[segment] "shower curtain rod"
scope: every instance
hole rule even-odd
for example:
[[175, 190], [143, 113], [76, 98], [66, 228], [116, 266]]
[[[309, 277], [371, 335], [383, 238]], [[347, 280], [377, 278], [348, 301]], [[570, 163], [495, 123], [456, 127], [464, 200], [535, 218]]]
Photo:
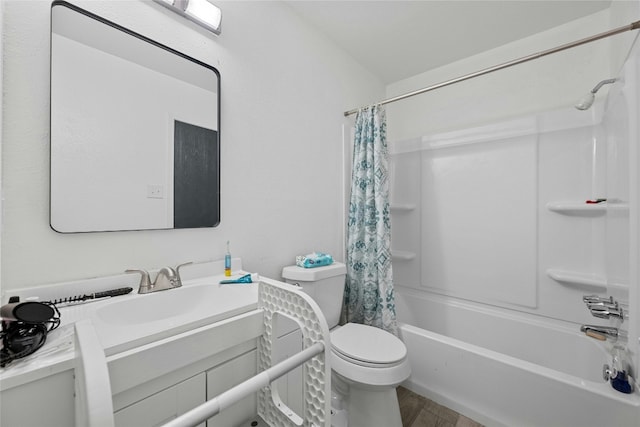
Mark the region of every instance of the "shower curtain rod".
[[[640, 21], [635, 21], [630, 24], [585, 38], [553, 48], [536, 53], [494, 66], [487, 68], [430, 86], [391, 98], [386, 99], [371, 105], [384, 105], [450, 85], [506, 68], [546, 56], [555, 53], [575, 47], [625, 32], [640, 29]], [[344, 116], [349, 116], [356, 113], [362, 108], [367, 108], [363, 107], [344, 112]]]

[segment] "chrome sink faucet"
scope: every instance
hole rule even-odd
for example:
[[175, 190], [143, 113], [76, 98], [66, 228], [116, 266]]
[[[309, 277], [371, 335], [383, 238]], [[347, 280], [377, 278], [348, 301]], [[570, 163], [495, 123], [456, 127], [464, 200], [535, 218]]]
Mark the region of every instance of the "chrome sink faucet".
[[157, 274], [153, 283], [151, 281], [148, 271], [141, 269], [129, 269], [125, 270], [125, 273], [141, 273], [141, 278], [138, 293], [143, 294], [170, 289], [181, 287], [182, 283], [180, 273], [180, 268], [187, 265], [192, 264], [192, 261], [178, 265], [175, 269], [171, 267], [162, 267]]

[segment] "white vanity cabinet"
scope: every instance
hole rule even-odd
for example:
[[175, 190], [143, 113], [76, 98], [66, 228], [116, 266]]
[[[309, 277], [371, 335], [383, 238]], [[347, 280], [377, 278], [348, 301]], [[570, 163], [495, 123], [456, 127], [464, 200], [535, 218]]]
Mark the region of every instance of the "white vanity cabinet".
[[[255, 375], [257, 370], [257, 351], [253, 350], [249, 352], [209, 370], [206, 375], [207, 391], [207, 399], [211, 399], [226, 391], [236, 385]], [[207, 427], [224, 427], [237, 426], [251, 417], [256, 415], [257, 411], [257, 395], [253, 394], [221, 412], [207, 421]]]
[[[114, 417], [115, 427], [160, 426], [193, 408], [205, 402], [206, 387], [205, 374], [203, 373], [195, 376], [146, 398], [141, 401], [115, 412]], [[197, 427], [205, 427], [204, 422]]]
[[[158, 392], [115, 412], [115, 427], [130, 427], [159, 426], [216, 396], [247, 379], [255, 375], [257, 362], [255, 349], [218, 365], [208, 370]], [[200, 427], [224, 427], [237, 426], [246, 421], [256, 414], [257, 404], [256, 395], [252, 395], [198, 426]]]
[[[176, 339], [153, 344], [108, 357], [116, 427], [149, 427], [161, 425], [215, 397], [256, 374], [257, 364], [256, 336], [262, 327], [260, 314], [246, 314], [220, 327], [226, 332], [212, 341], [214, 327], [204, 328]], [[74, 376], [73, 368], [1, 391], [0, 397], [0, 427], [70, 427], [75, 425]], [[199, 427], [232, 427], [246, 424], [257, 414], [257, 395], [253, 394], [203, 423]], [[277, 389], [283, 402], [297, 413], [302, 414], [302, 367], [277, 380]], [[287, 327], [279, 335], [273, 354], [274, 364], [302, 350], [302, 335], [300, 330]], [[230, 333], [238, 325], [242, 327], [242, 333]], [[208, 349], [209, 353], [202, 353], [203, 348]]]
[[4, 390], [0, 393], [0, 426], [5, 427], [64, 427], [73, 426], [75, 422], [74, 391], [74, 378], [72, 370], [67, 370], [15, 387]]
[[[136, 295], [115, 301], [71, 307], [64, 313], [68, 323], [53, 333], [47, 344], [51, 351], [33, 355], [0, 372], [0, 426], [5, 427], [72, 427], [76, 425], [76, 389], [74, 369], [80, 361], [74, 343], [75, 331], [74, 322], [90, 318], [100, 341], [94, 344], [98, 351], [104, 351], [109, 379], [101, 384], [110, 388], [116, 427], [148, 427], [162, 425], [256, 375], [258, 363], [257, 341], [265, 329], [265, 311], [257, 309], [257, 286], [237, 288], [210, 286], [220, 277], [214, 277], [165, 293], [141, 297]], [[167, 307], [182, 306], [173, 300], [181, 298], [188, 302], [197, 297], [188, 310], [182, 309], [170, 315], [162, 311], [166, 318], [137, 322], [134, 315], [128, 319], [134, 325], [126, 328], [112, 321], [107, 322], [100, 317], [102, 310], [121, 309], [130, 314], [147, 310], [146, 304], [162, 305], [166, 295], [171, 297]], [[249, 424], [257, 415], [257, 392], [201, 423], [201, 427], [231, 427]], [[272, 359], [274, 364], [302, 350], [302, 333], [297, 323], [287, 319], [277, 323]], [[302, 367], [278, 380], [276, 397], [296, 412], [302, 415]]]
[[[209, 358], [207, 362], [198, 364], [155, 380], [114, 396], [114, 407], [119, 408], [126, 400], [144, 398], [115, 411], [115, 427], [132, 427], [159, 426], [252, 377], [257, 374], [257, 353], [255, 342], [251, 341], [227, 350], [216, 357]], [[228, 427], [239, 426], [257, 415], [257, 395], [253, 394], [206, 421], [206, 427]], [[277, 380], [279, 392], [284, 403], [300, 414], [302, 413], [302, 367]], [[301, 350], [301, 331], [297, 330], [278, 338], [277, 351], [273, 358], [276, 363]], [[149, 395], [150, 391], [178, 378], [200, 370], [205, 364], [214, 364], [210, 369]], [[198, 427], [205, 427], [204, 423]]]
[[[158, 392], [115, 412], [115, 427], [131, 427], [158, 426], [217, 396], [253, 376], [257, 373], [257, 350], [254, 348], [245, 353], [223, 362], [208, 370]], [[257, 395], [253, 394], [206, 421], [206, 427], [227, 427], [238, 426], [256, 416], [257, 408]], [[282, 385], [281, 394], [283, 401], [300, 414], [302, 410], [302, 374], [293, 372], [278, 380]], [[286, 358], [288, 354], [297, 352], [296, 347], [300, 345], [301, 331], [296, 331], [278, 339], [282, 349], [280, 360]], [[145, 393], [144, 386], [139, 390], [132, 390], [133, 395], [138, 392]], [[247, 346], [238, 346], [235, 352], [245, 350]], [[114, 403], [122, 399], [116, 396]], [[203, 422], [199, 427], [205, 427]]]
[[[256, 355], [256, 337], [260, 336], [263, 328], [262, 312], [256, 311], [246, 313], [148, 344], [108, 356], [107, 363], [112, 394], [115, 424], [119, 427], [140, 427], [160, 425], [195, 407], [255, 374], [257, 368]], [[0, 426], [5, 427], [71, 427], [75, 425], [75, 395], [73, 347], [68, 356], [61, 364], [39, 369], [38, 373], [27, 371], [16, 376], [2, 378], [2, 390], [0, 394]], [[227, 410], [228, 414], [219, 414], [231, 424], [213, 424], [228, 427], [237, 425], [256, 413], [256, 398], [252, 397]], [[14, 369], [23, 369], [17, 361]]]
[[[108, 357], [107, 361], [113, 397], [113, 403], [117, 427], [142, 427], [160, 425], [214, 397], [255, 374], [257, 369], [256, 354], [256, 337], [262, 333], [262, 312], [251, 312], [180, 334], [170, 339], [162, 340]], [[252, 396], [210, 420], [207, 425], [231, 427], [239, 424], [256, 413], [256, 399]], [[216, 419], [220, 418], [225, 421], [221, 423]]]
[[[168, 374], [114, 396], [115, 427], [146, 427], [159, 426], [192, 409], [247, 379], [255, 375], [257, 365], [255, 341], [230, 349], [217, 357], [211, 357], [205, 361]], [[199, 425], [199, 427], [224, 427], [237, 426], [256, 414], [257, 405], [255, 394], [234, 405], [218, 415]], [[166, 385], [186, 375], [192, 375], [196, 370], [200, 372], [173, 385]], [[202, 372], [202, 366], [211, 365], [210, 369]], [[231, 359], [225, 360], [231, 355], [235, 355]]]

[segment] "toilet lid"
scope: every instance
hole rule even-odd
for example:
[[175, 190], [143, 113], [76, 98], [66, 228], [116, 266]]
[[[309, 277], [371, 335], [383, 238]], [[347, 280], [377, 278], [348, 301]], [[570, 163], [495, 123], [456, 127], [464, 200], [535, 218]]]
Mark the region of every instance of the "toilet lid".
[[395, 364], [401, 361], [406, 357], [407, 353], [406, 347], [402, 341], [392, 334], [376, 327], [352, 323], [347, 324], [331, 332], [331, 342], [333, 350], [343, 356], [354, 361], [359, 361], [368, 364], [386, 365]]

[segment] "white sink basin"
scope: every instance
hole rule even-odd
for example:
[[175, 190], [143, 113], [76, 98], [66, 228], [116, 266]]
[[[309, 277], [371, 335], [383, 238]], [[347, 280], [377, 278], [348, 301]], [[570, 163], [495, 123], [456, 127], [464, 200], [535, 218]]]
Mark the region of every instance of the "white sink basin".
[[124, 325], [129, 326], [166, 320], [170, 318], [202, 310], [206, 311], [209, 300], [216, 297], [217, 285], [199, 285], [172, 289], [138, 296], [137, 298], [118, 301], [114, 300], [111, 304], [106, 305], [96, 310], [96, 315], [101, 321], [113, 325]]
[[186, 284], [178, 288], [141, 295], [137, 294], [116, 298], [96, 305], [90, 316], [106, 355], [110, 355], [234, 316], [257, 308], [258, 284], [228, 285], [208, 282], [206, 283]]

